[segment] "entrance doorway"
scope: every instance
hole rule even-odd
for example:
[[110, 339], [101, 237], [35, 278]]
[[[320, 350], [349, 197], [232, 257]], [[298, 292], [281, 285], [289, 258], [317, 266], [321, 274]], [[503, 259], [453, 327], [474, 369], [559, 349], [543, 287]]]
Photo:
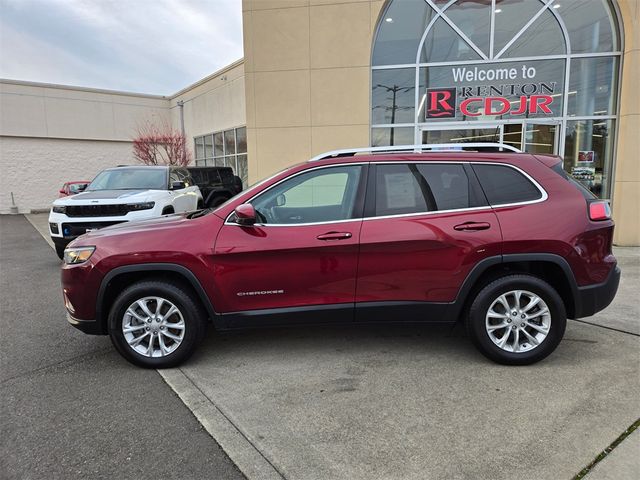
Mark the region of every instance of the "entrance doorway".
[[535, 120], [515, 123], [484, 124], [454, 123], [431, 125], [421, 128], [422, 144], [459, 143], [490, 142], [507, 144], [526, 152], [545, 154], [559, 154], [559, 140], [560, 122], [552, 122]]

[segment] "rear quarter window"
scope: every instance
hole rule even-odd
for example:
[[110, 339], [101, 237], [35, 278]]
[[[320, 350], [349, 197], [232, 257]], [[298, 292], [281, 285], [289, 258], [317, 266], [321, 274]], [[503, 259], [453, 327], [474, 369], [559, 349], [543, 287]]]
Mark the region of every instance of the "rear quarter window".
[[530, 180], [517, 170], [511, 167], [503, 165], [477, 164], [473, 164], [473, 168], [480, 182], [488, 201], [492, 206], [525, 202], [538, 200], [542, 197], [542, 193]]

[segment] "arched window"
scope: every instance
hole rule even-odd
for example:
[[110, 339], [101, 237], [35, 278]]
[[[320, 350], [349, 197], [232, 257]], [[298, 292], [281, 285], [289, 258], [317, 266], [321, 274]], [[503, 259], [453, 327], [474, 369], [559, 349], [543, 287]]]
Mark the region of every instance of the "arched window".
[[374, 38], [372, 52], [371, 145], [463, 142], [468, 141], [501, 141], [531, 152], [560, 154], [565, 160], [565, 168], [603, 198], [609, 196], [615, 133], [621, 51], [619, 25], [614, 7], [609, 0], [390, 0], [383, 8]]

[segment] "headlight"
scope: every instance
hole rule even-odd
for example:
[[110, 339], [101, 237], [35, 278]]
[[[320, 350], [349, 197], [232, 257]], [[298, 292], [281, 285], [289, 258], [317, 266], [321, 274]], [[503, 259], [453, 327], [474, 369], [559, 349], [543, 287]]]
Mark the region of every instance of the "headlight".
[[134, 211], [145, 210], [154, 208], [155, 204], [155, 202], [145, 202], [143, 203], [128, 204], [127, 206], [129, 211]]
[[64, 254], [64, 262], [67, 264], [77, 264], [82, 263], [88, 260], [92, 255], [95, 250], [95, 246], [91, 246], [87, 247], [73, 247], [65, 249]]
[[55, 213], [60, 213], [65, 214], [66, 212], [66, 206], [53, 206], [52, 211]]

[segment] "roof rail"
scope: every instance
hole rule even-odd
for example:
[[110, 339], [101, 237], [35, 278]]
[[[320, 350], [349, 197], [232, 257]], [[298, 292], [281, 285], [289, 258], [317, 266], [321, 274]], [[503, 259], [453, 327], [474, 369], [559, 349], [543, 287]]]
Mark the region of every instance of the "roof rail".
[[485, 142], [478, 142], [476, 143], [447, 143], [439, 144], [407, 145], [385, 146], [334, 150], [316, 156], [308, 161], [311, 162], [334, 157], [353, 156], [358, 153], [375, 153], [398, 152], [408, 152], [419, 153], [425, 150], [434, 151], [444, 151], [449, 152], [453, 150], [462, 150], [462, 148], [497, 148], [501, 150], [506, 150], [517, 153], [523, 153], [518, 149], [508, 144]]

